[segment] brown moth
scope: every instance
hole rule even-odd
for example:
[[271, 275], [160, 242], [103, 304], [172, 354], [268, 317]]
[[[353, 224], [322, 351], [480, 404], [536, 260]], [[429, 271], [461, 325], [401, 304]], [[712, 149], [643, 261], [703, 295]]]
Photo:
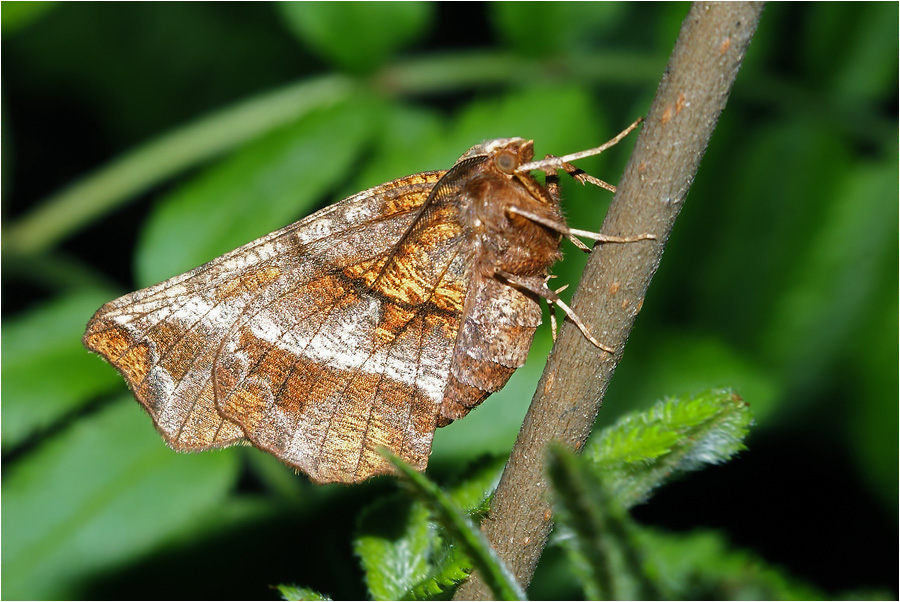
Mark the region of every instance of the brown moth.
[[[459, 419], [504, 384], [525, 359], [541, 317], [540, 297], [559, 305], [593, 343], [607, 351], [547, 285], [550, 267], [561, 257], [561, 240], [579, 235], [607, 242], [629, 242], [653, 237], [615, 238], [569, 229], [561, 213], [556, 170], [563, 169], [578, 179], [615, 189], [577, 170], [569, 161], [607, 149], [636, 127], [637, 123], [597, 150], [533, 162], [533, 142], [518, 138], [497, 139], [473, 146], [447, 171], [425, 172], [388, 182], [344, 200], [184, 274], [104, 304], [88, 323], [83, 342], [120, 371], [170, 447], [179, 451], [196, 451], [249, 442], [319, 482], [357, 482], [393, 469], [377, 451], [382, 445], [421, 471], [427, 464], [435, 428]], [[529, 174], [538, 169], [549, 174], [544, 185]]]

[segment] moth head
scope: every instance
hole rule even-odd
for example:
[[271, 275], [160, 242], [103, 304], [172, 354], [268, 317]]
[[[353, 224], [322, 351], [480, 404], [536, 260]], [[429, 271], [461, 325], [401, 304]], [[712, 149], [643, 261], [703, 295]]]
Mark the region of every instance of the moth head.
[[461, 156], [458, 162], [469, 158], [482, 157], [491, 162], [492, 167], [505, 174], [512, 175], [516, 172], [519, 166], [532, 160], [534, 154], [533, 147], [534, 141], [516, 137], [490, 140], [474, 146]]

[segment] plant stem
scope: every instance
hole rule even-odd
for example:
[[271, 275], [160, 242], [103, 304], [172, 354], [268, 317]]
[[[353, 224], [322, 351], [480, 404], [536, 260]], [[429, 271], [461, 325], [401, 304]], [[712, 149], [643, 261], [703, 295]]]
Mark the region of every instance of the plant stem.
[[39, 207], [10, 227], [4, 237], [4, 252], [26, 255], [45, 251], [70, 234], [118, 204], [168, 177], [232, 148], [249, 139], [299, 117], [317, 107], [337, 101], [349, 94], [352, 87], [350, 80], [341, 76], [327, 76], [293, 85], [243, 102], [160, 137], [102, 167], [42, 202]]
[[366, 82], [336, 75], [310, 79], [252, 98], [180, 128], [138, 147], [43, 200], [37, 208], [11, 225], [4, 233], [4, 252], [16, 255], [29, 255], [44, 252], [97, 217], [166, 179], [320, 107], [339, 101], [357, 89], [379, 90], [391, 96], [409, 96], [437, 93], [469, 87], [532, 81], [561, 71], [598, 81], [638, 83], [648, 81], [656, 70], [652, 57], [633, 54], [621, 55], [595, 54], [579, 58], [578, 62], [547, 65], [496, 52], [474, 52], [433, 56], [405, 61], [385, 69]]
[[[547, 450], [553, 441], [579, 451], [587, 440], [609, 382], [677, 218], [758, 23], [763, 3], [695, 3], [687, 16], [640, 135], [601, 230], [608, 235], [654, 234], [658, 240], [626, 244], [596, 245], [573, 300], [573, 309], [603, 342], [619, 351], [613, 356], [595, 349], [570, 322], [563, 325], [493, 500], [491, 509], [482, 526], [494, 548], [522, 585], [528, 586], [552, 526], [548, 482], [545, 472]], [[490, 594], [477, 574], [459, 588], [454, 600], [487, 599]]]
[[393, 95], [405, 96], [455, 91], [468, 87], [475, 87], [496, 84], [527, 84], [549, 78], [558, 80], [561, 76], [583, 81], [626, 84], [644, 84], [654, 78], [660, 67], [654, 56], [648, 54], [628, 53], [597, 53], [579, 54], [576, 59], [564, 58], [551, 62], [541, 62], [502, 53], [490, 52], [469, 52], [429, 56], [424, 58], [408, 60], [386, 68], [375, 76], [373, 81], [377, 87]]

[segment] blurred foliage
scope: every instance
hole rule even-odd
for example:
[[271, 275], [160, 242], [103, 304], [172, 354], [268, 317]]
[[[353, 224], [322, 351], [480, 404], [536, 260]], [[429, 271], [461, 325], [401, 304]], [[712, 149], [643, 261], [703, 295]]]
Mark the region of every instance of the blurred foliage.
[[276, 5], [284, 17], [286, 25], [295, 33], [299, 41], [336, 66], [352, 72], [367, 72], [385, 64], [393, 54], [426, 33], [433, 9], [428, 4], [414, 2], [378, 3], [357, 2], [350, 11], [337, 2], [280, 2]]
[[[260, 452], [244, 448], [187, 456], [168, 451], [113, 371], [78, 346], [82, 327], [102, 301], [182, 271], [356, 191], [416, 171], [445, 168], [471, 145], [486, 138], [515, 135], [535, 138], [537, 154], [571, 152], [600, 144], [648, 109], [688, 5], [584, 3], [400, 4], [128, 3], [3, 3], [3, 101], [2, 593], [5, 598], [157, 598], [256, 598], [279, 595], [269, 584], [300, 583], [339, 599], [365, 596], [351, 544], [353, 524], [365, 506], [393, 491], [387, 478], [357, 487], [314, 487]], [[600, 424], [670, 395], [729, 385], [751, 406], [758, 425], [736, 463], [684, 476], [632, 511], [664, 578], [710, 585], [709, 597], [834, 597], [877, 587], [897, 596], [894, 558], [878, 551], [896, 547], [898, 496], [897, 316], [898, 182], [896, 3], [769, 4], [608, 393]], [[500, 459], [509, 451], [549, 349], [549, 333], [539, 332], [528, 364], [478, 411], [436, 434], [429, 476], [442, 483], [480, 453]], [[550, 549], [528, 591], [532, 597], [576, 597], [569, 558]], [[598, 229], [610, 195], [566, 182], [564, 206], [573, 225]], [[633, 137], [598, 158], [581, 162], [584, 170], [614, 183], [625, 163]], [[554, 270], [564, 282], [576, 282], [585, 258], [566, 246], [567, 259]], [[787, 573], [814, 584], [804, 595], [780, 587]], [[659, 528], [706, 530], [670, 536]], [[730, 577], [734, 590], [715, 589]]]

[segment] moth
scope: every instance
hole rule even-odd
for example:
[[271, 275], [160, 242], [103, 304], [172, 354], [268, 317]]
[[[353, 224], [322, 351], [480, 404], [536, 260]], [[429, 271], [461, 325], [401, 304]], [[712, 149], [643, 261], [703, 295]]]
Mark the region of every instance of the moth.
[[[179, 276], [104, 304], [88, 323], [83, 343], [115, 367], [123, 376], [169, 446], [178, 451], [197, 451], [249, 442], [320, 483], [352, 483], [393, 470], [377, 450], [383, 446], [421, 471], [427, 464], [435, 429], [462, 417], [505, 383], [524, 362], [541, 317], [540, 299], [557, 304], [593, 343], [609, 352], [547, 284], [550, 268], [560, 257], [563, 237], [586, 249], [576, 235], [607, 243], [646, 240], [653, 236], [609, 237], [569, 228], [561, 212], [557, 171], [564, 170], [580, 180], [615, 189], [575, 168], [570, 161], [606, 150], [638, 125], [640, 119], [614, 139], [591, 151], [533, 162], [533, 141], [520, 138], [495, 139], [471, 147], [449, 170], [418, 173], [361, 192]], [[543, 184], [530, 174], [536, 169], [548, 174]]]

